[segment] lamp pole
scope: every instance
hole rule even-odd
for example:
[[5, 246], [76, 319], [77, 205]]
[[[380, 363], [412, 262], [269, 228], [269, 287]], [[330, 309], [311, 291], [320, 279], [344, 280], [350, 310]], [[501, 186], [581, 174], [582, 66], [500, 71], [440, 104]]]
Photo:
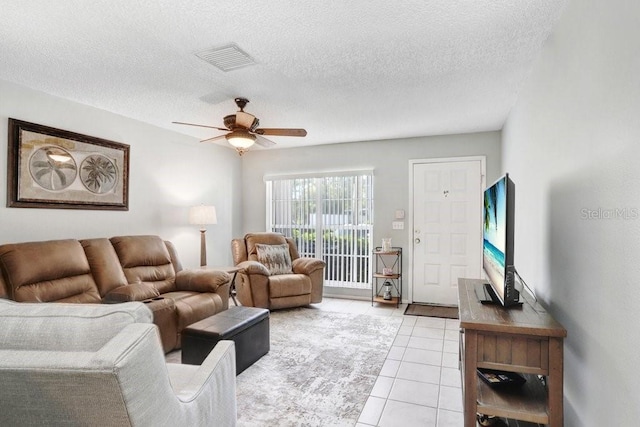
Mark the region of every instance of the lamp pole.
[[215, 207], [211, 206], [199, 205], [190, 208], [189, 215], [189, 220], [190, 224], [200, 225], [201, 246], [200, 251], [201, 254], [200, 259], [200, 266], [202, 267], [207, 265], [206, 247], [206, 225], [211, 224], [217, 224], [217, 217]]
[[205, 229], [204, 227], [200, 229], [201, 244], [200, 253], [201, 251], [200, 262], [200, 266], [202, 267], [207, 265], [206, 244], [206, 237], [205, 239], [206, 227]]

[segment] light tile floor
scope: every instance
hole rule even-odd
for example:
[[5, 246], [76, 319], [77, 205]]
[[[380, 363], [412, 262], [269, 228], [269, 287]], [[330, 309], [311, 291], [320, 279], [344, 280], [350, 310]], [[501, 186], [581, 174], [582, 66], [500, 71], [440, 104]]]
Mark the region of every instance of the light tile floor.
[[411, 316], [404, 316], [406, 304], [397, 307], [363, 301], [333, 298], [325, 298], [323, 303], [313, 305], [321, 310], [368, 314], [379, 316], [401, 316], [403, 321], [371, 393], [359, 418], [357, 427], [375, 426], [386, 427], [400, 426], [405, 427], [417, 426], [424, 427], [459, 427], [463, 425], [461, 382], [458, 367], [458, 346], [459, 324], [458, 320]]

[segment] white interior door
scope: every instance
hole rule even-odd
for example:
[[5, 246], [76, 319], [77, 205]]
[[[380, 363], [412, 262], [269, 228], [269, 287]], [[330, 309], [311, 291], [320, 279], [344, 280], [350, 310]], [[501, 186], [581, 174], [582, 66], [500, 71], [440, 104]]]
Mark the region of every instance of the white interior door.
[[412, 300], [417, 303], [428, 303], [446, 305], [457, 305], [457, 281], [459, 277], [481, 278], [482, 230], [481, 204], [483, 191], [483, 160], [461, 160], [449, 159], [442, 162], [413, 163], [413, 205]]

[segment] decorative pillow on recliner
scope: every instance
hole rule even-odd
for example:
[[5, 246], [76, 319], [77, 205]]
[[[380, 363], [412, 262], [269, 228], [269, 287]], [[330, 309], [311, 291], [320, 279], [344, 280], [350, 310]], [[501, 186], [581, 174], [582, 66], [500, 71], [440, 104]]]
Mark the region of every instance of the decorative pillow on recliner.
[[292, 273], [291, 259], [288, 244], [274, 245], [256, 244], [258, 262], [264, 265], [269, 271], [271, 275], [275, 275]]

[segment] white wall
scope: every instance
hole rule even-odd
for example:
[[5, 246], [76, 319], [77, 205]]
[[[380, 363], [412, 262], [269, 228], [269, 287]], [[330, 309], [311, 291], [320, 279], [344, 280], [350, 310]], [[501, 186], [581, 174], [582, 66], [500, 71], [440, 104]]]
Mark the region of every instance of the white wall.
[[640, 116], [640, 2], [584, 0], [569, 3], [503, 130], [503, 169], [510, 172], [516, 184], [516, 267], [568, 332], [565, 347], [565, 425], [572, 427], [597, 426], [631, 426], [640, 423], [640, 352], [637, 347], [640, 340]]
[[0, 186], [0, 243], [67, 238], [85, 238], [132, 234], [156, 234], [175, 243], [182, 262], [187, 267], [199, 266], [199, 228], [188, 224], [188, 207], [202, 203], [213, 204], [217, 207], [218, 224], [209, 226], [207, 233], [209, 264], [227, 265], [231, 264], [230, 237], [240, 231], [240, 181], [241, 162], [234, 150], [209, 144], [200, 144], [198, 140], [101, 110], [52, 96], [20, 86], [0, 81], [0, 176], [3, 183], [7, 174], [7, 121], [9, 117], [101, 138], [130, 145], [129, 211], [14, 208], [6, 208], [6, 185]]
[[[256, 150], [248, 152], [243, 159], [243, 232], [264, 231], [266, 214], [264, 175], [273, 174], [362, 169], [374, 168], [374, 244], [380, 244], [382, 237], [391, 237], [393, 245], [405, 248], [403, 298], [407, 297], [408, 259], [410, 237], [409, 222], [409, 159], [441, 158], [486, 155], [487, 183], [498, 178], [501, 160], [500, 153], [500, 132], [480, 133], [338, 144], [279, 150]], [[392, 230], [395, 209], [404, 209], [407, 215], [405, 230]], [[370, 296], [370, 291], [363, 292], [349, 291], [351, 295]]]

